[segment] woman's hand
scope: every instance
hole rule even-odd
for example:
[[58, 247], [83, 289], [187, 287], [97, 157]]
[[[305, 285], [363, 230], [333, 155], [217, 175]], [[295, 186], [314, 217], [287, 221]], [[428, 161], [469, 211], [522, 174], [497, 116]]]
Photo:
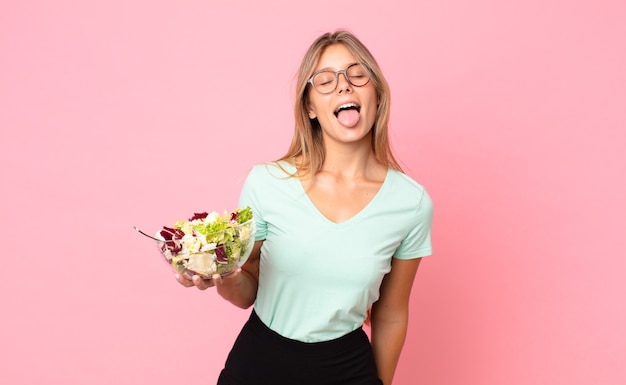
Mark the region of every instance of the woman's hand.
[[205, 290], [211, 287], [215, 287], [220, 296], [237, 306], [243, 308], [248, 308], [255, 302], [258, 285], [260, 251], [263, 241], [256, 241], [249, 257], [245, 264], [241, 267], [236, 269], [231, 273], [223, 276], [216, 274], [209, 279], [204, 279], [196, 274], [189, 279], [182, 274], [176, 274], [175, 277], [180, 284], [186, 287], [195, 287], [200, 290]]
[[193, 275], [190, 280], [184, 275], [176, 273], [175, 276], [176, 280], [182, 285], [186, 287], [191, 287], [195, 286], [198, 290], [205, 290], [211, 287], [221, 286], [226, 282], [230, 282], [232, 277], [233, 278], [241, 272], [241, 268], [236, 268], [233, 272], [222, 277], [221, 275], [217, 274], [208, 279], [202, 277], [198, 275]]

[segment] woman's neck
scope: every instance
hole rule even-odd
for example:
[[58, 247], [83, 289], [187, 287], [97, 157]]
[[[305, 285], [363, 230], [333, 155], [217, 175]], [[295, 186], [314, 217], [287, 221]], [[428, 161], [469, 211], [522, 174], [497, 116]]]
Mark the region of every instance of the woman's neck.
[[369, 144], [365, 145], [355, 143], [338, 145], [334, 143], [326, 147], [326, 152], [324, 161], [322, 165], [321, 171], [343, 177], [348, 179], [363, 178], [369, 179], [373, 173], [380, 172], [380, 169], [384, 168], [376, 158], [373, 150]]

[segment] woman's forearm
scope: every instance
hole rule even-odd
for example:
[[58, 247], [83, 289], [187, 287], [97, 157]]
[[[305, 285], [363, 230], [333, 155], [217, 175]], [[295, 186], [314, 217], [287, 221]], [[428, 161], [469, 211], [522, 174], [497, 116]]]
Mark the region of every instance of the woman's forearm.
[[373, 351], [378, 371], [378, 377], [382, 380], [384, 385], [391, 385], [392, 381], [399, 359], [405, 341], [408, 324], [408, 320], [404, 321], [390, 321], [378, 319], [373, 313], [371, 330]]
[[237, 275], [237, 277], [226, 277], [222, 281], [222, 283], [217, 285], [217, 291], [222, 297], [236, 306], [241, 308], [246, 309], [253, 305], [256, 298], [258, 283], [255, 277], [247, 271], [242, 269]]
[[402, 260], [393, 258], [391, 272], [386, 275], [381, 285], [379, 300], [372, 305], [371, 317], [372, 323], [371, 329], [373, 349], [379, 375], [384, 385], [391, 385], [405, 340], [409, 321], [409, 300], [412, 286], [421, 258]]

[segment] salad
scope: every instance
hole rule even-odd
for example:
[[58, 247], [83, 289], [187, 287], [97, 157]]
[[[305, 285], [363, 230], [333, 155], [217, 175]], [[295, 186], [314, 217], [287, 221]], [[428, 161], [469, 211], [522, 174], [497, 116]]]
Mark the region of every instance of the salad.
[[215, 274], [226, 274], [232, 272], [237, 266], [241, 266], [250, 254], [254, 242], [255, 224], [250, 206], [230, 212], [225, 212], [221, 215], [216, 212], [206, 213], [196, 213], [186, 221], [177, 221], [172, 228], [165, 226], [155, 236], [160, 250], [165, 259], [176, 271], [192, 275], [197, 274], [204, 278], [209, 278]]

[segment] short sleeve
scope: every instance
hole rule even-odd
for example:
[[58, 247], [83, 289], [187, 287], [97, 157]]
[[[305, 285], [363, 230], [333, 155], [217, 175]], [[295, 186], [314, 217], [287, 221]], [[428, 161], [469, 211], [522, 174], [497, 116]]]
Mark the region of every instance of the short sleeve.
[[431, 235], [431, 231], [433, 216], [433, 204], [431, 199], [427, 192], [423, 189], [423, 193], [417, 205], [414, 220], [414, 224], [394, 254], [394, 258], [401, 259], [412, 259], [430, 255], [432, 254]]
[[268, 231], [267, 223], [263, 218], [263, 211], [258, 194], [263, 188], [259, 167], [255, 165], [249, 173], [245, 181], [240, 194], [239, 205], [240, 208], [250, 207], [253, 213], [255, 220], [257, 229], [256, 231], [255, 240], [257, 241], [266, 239]]

